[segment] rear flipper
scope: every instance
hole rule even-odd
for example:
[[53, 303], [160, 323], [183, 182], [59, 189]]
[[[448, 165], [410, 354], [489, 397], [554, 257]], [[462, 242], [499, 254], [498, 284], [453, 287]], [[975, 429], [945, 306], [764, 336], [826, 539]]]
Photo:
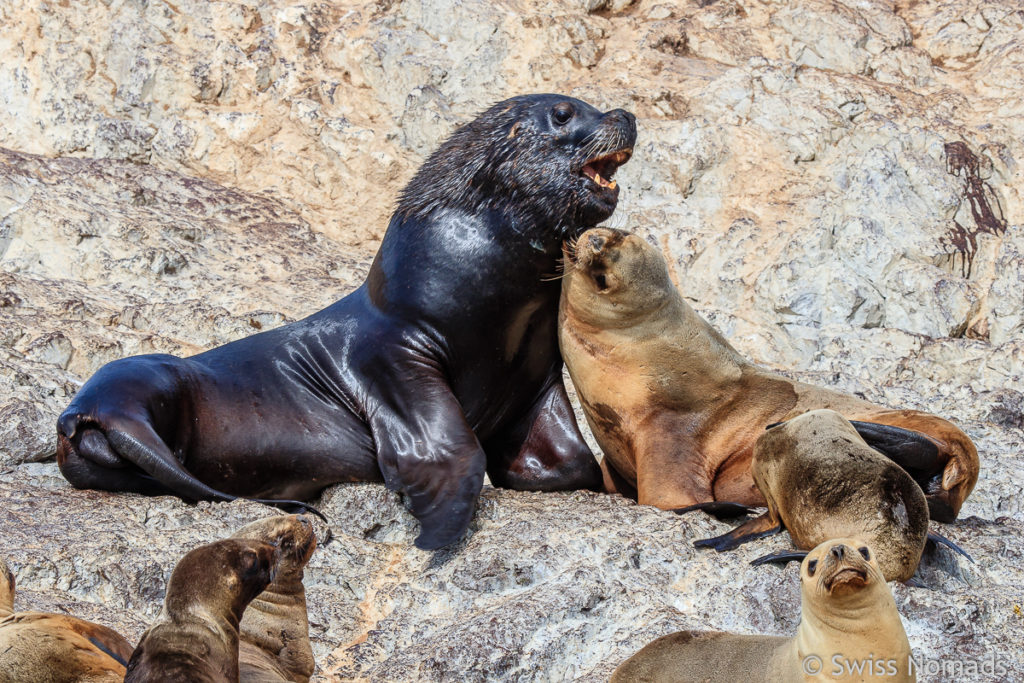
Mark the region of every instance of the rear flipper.
[[935, 532], [929, 532], [927, 538], [927, 543], [929, 543], [936, 547], [940, 545], [944, 545], [968, 559], [970, 562], [975, 563], [972, 557], [956, 544], [947, 538]]
[[784, 565], [792, 561], [802, 562], [809, 552], [801, 551], [784, 550], [756, 558], [750, 562], [750, 566], [759, 566], [767, 564], [773, 564]]
[[682, 514], [688, 513], [694, 511], [702, 511], [719, 519], [729, 519], [754, 513], [755, 509], [742, 504], [724, 501], [711, 501], [669, 510], [671, 512]]
[[912, 474], [921, 473], [933, 474], [942, 471], [946, 463], [941, 459], [938, 445], [922, 433], [888, 425], [858, 421], [851, 421], [852, 425], [868, 445], [882, 453]]
[[[74, 435], [76, 428], [64, 424], [59, 433], [58, 461], [65, 478], [77, 488], [88, 488], [111, 491], [139, 493], [145, 495], [175, 495], [190, 501], [206, 500], [233, 501], [239, 497], [213, 489], [197, 479], [182, 466], [148, 424], [133, 421], [121, 429], [110, 429], [104, 432], [94, 427], [82, 430], [77, 450], [68, 434]], [[277, 507], [287, 512], [309, 512], [327, 521], [324, 515], [314, 507], [301, 501], [269, 499], [251, 499], [257, 502]], [[128, 465], [135, 465], [141, 472]]]
[[781, 532], [783, 528], [781, 522], [776, 520], [769, 511], [759, 516], [742, 524], [726, 534], [716, 537], [694, 541], [694, 547], [701, 548], [708, 547], [720, 552], [731, 550], [747, 542], [773, 535]]

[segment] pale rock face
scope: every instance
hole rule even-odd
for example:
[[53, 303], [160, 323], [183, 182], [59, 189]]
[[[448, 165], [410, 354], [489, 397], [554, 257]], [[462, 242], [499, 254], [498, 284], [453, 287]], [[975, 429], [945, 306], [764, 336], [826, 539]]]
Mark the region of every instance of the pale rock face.
[[[186, 355], [310, 314], [355, 288], [364, 276], [402, 186], [445, 135], [495, 101], [523, 92], [565, 92], [603, 108], [624, 107], [638, 114], [640, 133], [633, 160], [616, 176], [625, 192], [610, 225], [640, 232], [663, 250], [684, 294], [743, 354], [772, 368], [893, 406], [922, 408], [951, 417], [977, 440], [982, 475], [958, 525], [935, 527], [974, 554], [977, 565], [929, 554], [921, 574], [934, 591], [893, 586], [914, 652], [931, 661], [954, 651], [999, 658], [1009, 681], [1024, 678], [1019, 642], [1024, 588], [1022, 482], [1024, 473], [1024, 10], [1013, 0], [807, 2], [574, 0], [335, 2], [0, 2], [0, 347], [0, 544], [18, 576], [20, 608], [70, 609], [138, 637], [157, 611], [174, 560], [200, 542], [226, 535], [266, 510], [252, 504], [212, 505], [70, 490], [53, 464], [55, 418], [83, 381], [108, 360], [150, 351]], [[469, 538], [434, 556], [414, 549], [415, 524], [395, 497], [376, 484], [333, 488], [321, 500], [337, 538], [315, 555], [307, 580], [319, 679], [428, 680], [604, 680], [619, 662], [657, 635], [687, 627], [790, 634], [796, 627], [799, 590], [794, 570], [754, 569], [746, 562], [788, 543], [782, 536], [722, 556], [694, 551], [690, 542], [728, 528], [703, 516], [680, 517], [599, 495], [485, 492]]]

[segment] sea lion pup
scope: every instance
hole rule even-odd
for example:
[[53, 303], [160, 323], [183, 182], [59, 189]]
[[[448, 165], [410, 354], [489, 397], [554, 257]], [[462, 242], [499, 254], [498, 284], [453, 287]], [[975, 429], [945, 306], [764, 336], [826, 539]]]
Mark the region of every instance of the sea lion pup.
[[240, 624], [239, 663], [240, 680], [247, 682], [293, 681], [297, 683], [306, 683], [314, 672], [315, 662], [309, 638], [309, 627], [303, 578], [304, 568], [316, 548], [317, 539], [309, 519], [300, 515], [285, 515], [258, 520], [238, 530], [232, 537], [264, 541], [278, 547], [278, 558], [274, 581], [248, 605]]
[[754, 443], [768, 425], [820, 408], [833, 409], [851, 421], [866, 442], [902, 466], [925, 491], [932, 520], [953, 521], [978, 478], [979, 465], [976, 447], [961, 430], [940, 417], [914, 410], [891, 410], [845, 394], [787, 379], [749, 363], [684, 301], [672, 283], [662, 253], [639, 236], [600, 227], [583, 234], [575, 244], [567, 244], [560, 314], [560, 347], [592, 431], [605, 454], [606, 485], [645, 503], [672, 510], [722, 500], [756, 507], [766, 504], [750, 473]]
[[239, 680], [239, 624], [247, 605], [272, 582], [278, 558], [277, 550], [269, 543], [248, 539], [226, 539], [196, 548], [182, 557], [170, 576], [162, 610], [153, 626], [144, 634], [129, 661], [124, 681], [128, 683], [207, 683]]
[[654, 640], [618, 667], [610, 679], [612, 683], [734, 683], [738, 681], [773, 683], [803, 681], [884, 681], [911, 682], [917, 679], [911, 664], [911, 649], [894, 600], [870, 547], [856, 538], [828, 540], [812, 550], [801, 564], [801, 621], [794, 637], [739, 635], [716, 632], [680, 632]]
[[407, 506], [420, 523], [419, 548], [435, 549], [459, 540], [470, 523], [486, 472], [496, 486], [537, 491], [601, 488], [601, 470], [581, 435], [565, 391], [557, 335], [561, 243], [612, 215], [620, 192], [612, 176], [630, 157], [636, 137], [635, 117], [621, 108], [603, 113], [581, 101], [559, 95], [527, 95], [503, 101], [456, 131], [423, 165], [404, 191], [364, 284], [341, 300], [308, 318], [183, 359], [167, 355], [138, 356], [111, 362], [87, 381], [58, 420], [58, 462], [65, 477], [76, 487], [177, 495], [188, 499], [229, 500], [237, 496], [307, 500], [337, 482], [379, 481], [404, 494]]
[[755, 443], [752, 470], [754, 481], [766, 499], [768, 511], [722, 536], [695, 542], [696, 547], [713, 547], [720, 550], [731, 549], [745, 542], [787, 529], [796, 548], [808, 550], [833, 537], [856, 537], [869, 544], [886, 581], [907, 581], [914, 575], [926, 543], [929, 522], [927, 504], [922, 490], [902, 468], [869, 446], [848, 421], [835, 411], [822, 409], [805, 413], [766, 431]]
[[122, 636], [112, 629], [67, 615], [32, 612], [14, 612], [15, 578], [5, 561], [0, 560], [0, 683], [113, 683], [122, 681], [125, 673], [125, 665], [132, 652], [132, 647]]

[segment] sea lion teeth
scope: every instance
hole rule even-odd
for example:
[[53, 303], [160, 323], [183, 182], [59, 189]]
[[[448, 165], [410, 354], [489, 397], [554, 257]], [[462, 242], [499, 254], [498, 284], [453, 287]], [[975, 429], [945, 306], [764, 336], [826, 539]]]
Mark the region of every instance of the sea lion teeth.
[[[425, 162], [403, 191], [364, 285], [330, 306], [299, 321], [184, 358], [151, 353], [103, 365], [81, 388], [58, 421], [58, 465], [75, 487], [225, 501], [241, 496], [267, 495], [286, 510], [300, 505], [280, 499], [310, 499], [337, 482], [376, 481], [405, 494], [407, 507], [422, 524], [416, 545], [428, 551], [456, 542], [468, 528], [486, 475], [495, 486], [527, 490], [600, 489], [602, 473], [576, 422], [564, 386], [556, 333], [558, 290], [546, 277], [558, 269], [557, 249], [562, 240], [612, 216], [618, 193], [581, 190], [577, 171], [588, 150], [636, 144], [636, 117], [621, 109], [602, 112], [584, 102], [554, 94], [520, 96], [497, 104], [455, 131]], [[554, 114], [571, 108], [575, 138], [568, 140]], [[518, 246], [539, 255], [525, 268]], [[611, 162], [584, 172], [611, 174]], [[473, 182], [464, 184], [464, 170], [473, 169]], [[173, 429], [185, 419], [190, 429]]]

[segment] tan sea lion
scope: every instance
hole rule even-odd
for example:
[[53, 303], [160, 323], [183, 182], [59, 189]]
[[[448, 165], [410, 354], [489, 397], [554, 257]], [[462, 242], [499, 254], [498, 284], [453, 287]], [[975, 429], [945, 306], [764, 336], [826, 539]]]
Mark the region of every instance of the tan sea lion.
[[132, 647], [120, 634], [104, 626], [66, 615], [35, 612], [14, 612], [15, 577], [5, 562], [0, 559], [0, 683], [113, 683], [122, 681], [125, 673], [125, 665], [132, 652]]
[[239, 680], [239, 623], [246, 608], [273, 580], [278, 557], [277, 550], [268, 543], [246, 539], [226, 539], [196, 548], [185, 555], [171, 574], [162, 610], [153, 626], [144, 634], [129, 661], [124, 682], [129, 683], [208, 683]]
[[722, 550], [730, 549], [744, 542], [786, 529], [797, 548], [808, 550], [833, 537], [857, 537], [870, 545], [886, 581], [907, 581], [915, 574], [927, 539], [929, 522], [927, 504], [922, 490], [902, 468], [869, 446], [846, 419], [835, 411], [822, 409], [805, 413], [765, 431], [755, 442], [752, 470], [754, 481], [766, 499], [768, 511], [720, 537], [699, 541], [694, 545]]
[[749, 363], [684, 301], [672, 283], [662, 253], [639, 236], [605, 228], [595, 228], [565, 246], [566, 275], [563, 280], [559, 329], [560, 347], [590, 425], [605, 454], [606, 486], [668, 510], [720, 500], [754, 506], [766, 504], [750, 473], [754, 444], [766, 426], [821, 407], [835, 410], [851, 421], [868, 444], [901, 465], [925, 491], [932, 520], [953, 521], [978, 479], [979, 463], [976, 448], [964, 432], [943, 418], [916, 410], [891, 410], [842, 393], [791, 380]]
[[251, 602], [243, 615], [240, 626], [239, 661], [240, 680], [251, 683], [257, 682], [288, 681], [306, 683], [314, 672], [315, 662], [310, 642], [306, 600], [303, 582], [304, 568], [316, 548], [317, 539], [309, 519], [301, 515], [285, 515], [258, 520], [237, 531], [232, 537], [264, 541], [278, 547], [278, 561], [274, 581]]
[[759, 683], [784, 683], [800, 681], [880, 681], [902, 683], [916, 681], [910, 646], [891, 593], [870, 547], [856, 538], [829, 540], [813, 549], [801, 564], [801, 620], [794, 638], [685, 631], [656, 639], [620, 665], [611, 678], [611, 683]]

